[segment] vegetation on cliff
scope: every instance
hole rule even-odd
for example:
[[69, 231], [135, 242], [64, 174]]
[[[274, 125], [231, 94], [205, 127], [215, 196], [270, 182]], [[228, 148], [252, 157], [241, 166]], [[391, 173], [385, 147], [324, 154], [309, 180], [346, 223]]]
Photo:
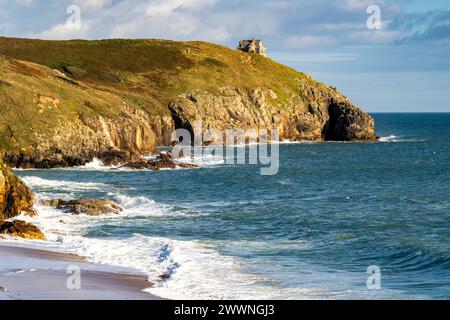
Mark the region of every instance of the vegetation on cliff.
[[373, 119], [354, 105], [334, 89], [316, 81], [310, 77], [259, 55], [244, 53], [221, 46], [202, 42], [180, 42], [157, 40], [52, 41], [0, 38], [0, 148], [7, 150], [5, 159], [12, 164], [23, 167], [51, 167], [83, 164], [95, 157], [116, 161], [137, 159], [139, 155], [152, 153], [157, 145], [169, 145], [171, 132], [177, 128], [191, 129], [194, 121], [202, 119], [205, 129], [246, 128], [260, 129], [278, 127], [282, 139], [319, 141], [330, 140], [370, 141], [376, 138]]

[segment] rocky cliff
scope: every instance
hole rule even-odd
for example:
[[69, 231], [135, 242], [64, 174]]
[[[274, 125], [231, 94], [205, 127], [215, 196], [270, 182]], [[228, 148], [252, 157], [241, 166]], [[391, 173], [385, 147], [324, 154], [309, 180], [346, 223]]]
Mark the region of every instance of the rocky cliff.
[[153, 152], [156, 145], [169, 145], [172, 131], [179, 128], [191, 130], [195, 121], [202, 120], [204, 129], [261, 129], [278, 128], [282, 139], [315, 141], [334, 140], [357, 141], [372, 141], [376, 139], [374, 120], [334, 89], [316, 81], [310, 77], [259, 55], [248, 54], [209, 43], [152, 40], [55, 41], [0, 38], [0, 148], [6, 150], [5, 159], [11, 164], [21, 167], [51, 167], [81, 165], [97, 157], [109, 163], [130, 161]]
[[3, 164], [3, 163], [0, 159], [0, 221], [4, 219], [9, 219], [19, 215], [22, 213], [26, 213], [34, 216], [35, 212], [32, 208], [34, 204], [34, 198], [33, 194], [29, 188]]
[[322, 141], [327, 140], [350, 141], [372, 141], [376, 138], [374, 120], [364, 112], [356, 107], [345, 97], [335, 91], [325, 87], [318, 87], [307, 80], [299, 80], [302, 90], [290, 98], [285, 107], [277, 103], [278, 95], [268, 88], [257, 88], [245, 91], [238, 88], [225, 87], [219, 89], [219, 93], [213, 94], [199, 90], [185, 95], [180, 96], [179, 102], [170, 105], [176, 127], [192, 131], [196, 120], [202, 120], [203, 130], [214, 129], [223, 132], [229, 128], [254, 129], [263, 129], [274, 128], [278, 129], [281, 140], [304, 141]]

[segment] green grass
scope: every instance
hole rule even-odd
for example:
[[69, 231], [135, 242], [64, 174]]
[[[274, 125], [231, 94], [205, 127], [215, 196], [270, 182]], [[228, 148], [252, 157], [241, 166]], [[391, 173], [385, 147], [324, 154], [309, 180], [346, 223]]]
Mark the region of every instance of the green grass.
[[[242, 88], [269, 87], [283, 100], [288, 91], [297, 89], [295, 78], [307, 78], [305, 75], [262, 56], [243, 53], [218, 45], [202, 42], [178, 42], [163, 40], [112, 40], [90, 41], [79, 40], [67, 41], [51, 41], [5, 38], [0, 38], [0, 53], [13, 58], [37, 63], [64, 72], [68, 75], [101, 89], [120, 94], [129, 94], [144, 97], [151, 97], [160, 102], [155, 105], [153, 100], [147, 107], [148, 111], [160, 112], [166, 109], [166, 104], [180, 94], [195, 90], [215, 90], [219, 87], [230, 86]], [[68, 72], [72, 68], [75, 74]]]

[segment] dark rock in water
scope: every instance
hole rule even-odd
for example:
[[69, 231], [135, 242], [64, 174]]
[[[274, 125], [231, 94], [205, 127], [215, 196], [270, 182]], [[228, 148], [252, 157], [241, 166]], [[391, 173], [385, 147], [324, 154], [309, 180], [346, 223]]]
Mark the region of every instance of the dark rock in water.
[[89, 153], [89, 155], [80, 155], [75, 157], [62, 154], [62, 150], [50, 150], [46, 152], [40, 152], [36, 151], [36, 153], [32, 155], [25, 154], [19, 153], [6, 153], [3, 158], [4, 158], [5, 162], [9, 164], [18, 168], [27, 169], [33, 168], [42, 169], [58, 168], [71, 167], [82, 166], [91, 161], [93, 157]]
[[325, 133], [326, 140], [347, 141], [373, 141], [377, 140], [374, 119], [360, 109], [356, 108], [349, 104], [343, 103], [332, 103], [329, 107], [329, 112], [330, 118], [328, 127]]
[[195, 164], [189, 163], [179, 163], [178, 166], [185, 169], [192, 169], [199, 168], [199, 166]]
[[139, 156], [129, 151], [119, 150], [113, 148], [100, 152], [95, 152], [78, 150], [76, 156], [67, 155], [62, 149], [51, 149], [44, 152], [36, 152], [35, 154], [31, 155], [19, 153], [6, 153], [3, 157], [6, 163], [22, 169], [28, 169], [33, 168], [42, 169], [59, 168], [83, 166], [90, 162], [95, 158], [99, 159], [107, 166], [118, 165], [122, 163], [139, 159]]
[[185, 168], [198, 168], [198, 166], [194, 164], [177, 163], [173, 161], [171, 153], [161, 153], [153, 160], [146, 160], [142, 159], [138, 161], [133, 162], [129, 162], [122, 165], [118, 168], [126, 168], [138, 170], [151, 170], [170, 169], [174, 169], [178, 167]]
[[23, 213], [33, 216], [37, 214], [33, 208], [34, 202], [34, 197], [30, 188], [25, 185], [22, 180], [12, 173], [3, 163], [0, 158], [0, 219], [8, 219], [19, 215]]
[[149, 162], [150, 166], [154, 167], [156, 170], [163, 169], [175, 169], [177, 165], [176, 164], [173, 160], [171, 154], [169, 153], [165, 153], [157, 156], [155, 160], [150, 160]]
[[105, 166], [116, 166], [135, 159], [134, 155], [129, 152], [125, 151], [115, 150], [111, 150], [109, 151], [103, 152], [102, 154], [98, 155], [98, 157], [102, 162]]
[[124, 168], [136, 170], [158, 170], [157, 168], [151, 165], [150, 161], [144, 160], [140, 160], [142, 161], [130, 162], [126, 163], [118, 167], [120, 168]]
[[9, 235], [27, 239], [42, 240], [46, 240], [45, 236], [35, 225], [19, 220], [15, 220], [11, 222], [8, 221], [6, 222], [0, 220], [0, 234], [5, 235]]
[[83, 213], [92, 216], [98, 216], [103, 215], [118, 214], [124, 210], [122, 207], [112, 200], [94, 199], [64, 200], [62, 199], [51, 199], [47, 200], [41, 200], [39, 204], [46, 206], [54, 207], [60, 210], [78, 215]]

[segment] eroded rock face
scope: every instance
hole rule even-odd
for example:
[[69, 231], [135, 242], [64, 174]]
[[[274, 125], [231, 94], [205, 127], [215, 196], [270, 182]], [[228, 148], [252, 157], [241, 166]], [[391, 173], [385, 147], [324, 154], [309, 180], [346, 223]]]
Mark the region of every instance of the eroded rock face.
[[[303, 141], [325, 141], [329, 140], [348, 141], [373, 141], [377, 139], [374, 121], [370, 116], [356, 106], [347, 98], [332, 88], [302, 78], [298, 84], [298, 92], [290, 96], [288, 101], [282, 100], [269, 88], [244, 89], [228, 87], [221, 88], [216, 92], [196, 91], [179, 96], [176, 101], [169, 103], [168, 108], [170, 115], [150, 116], [143, 111], [132, 109], [126, 105], [122, 106], [122, 116], [119, 121], [108, 119], [102, 116], [77, 120], [70, 123], [55, 127], [55, 132], [32, 151], [8, 152], [4, 157], [6, 162], [21, 168], [46, 168], [82, 166], [96, 158], [102, 160], [105, 165], [124, 165], [129, 168], [158, 170], [164, 168], [175, 168], [174, 164], [167, 161], [150, 162], [141, 160], [142, 155], [154, 153], [156, 145], [169, 145], [173, 142], [170, 136], [175, 129], [187, 129], [193, 137], [195, 122], [201, 121], [204, 135], [211, 129], [221, 132], [224, 141], [226, 129], [251, 129], [265, 132], [274, 128], [278, 130], [280, 140]], [[205, 144], [215, 143], [217, 137], [206, 137]]]
[[30, 188], [23, 183], [21, 179], [16, 176], [4, 165], [0, 158], [0, 219], [8, 219], [20, 215], [22, 212], [32, 216], [36, 215], [36, 211], [33, 209], [34, 201], [34, 196]]
[[348, 141], [372, 141], [376, 139], [375, 124], [373, 119], [368, 114], [357, 108], [354, 108], [352, 105], [343, 103], [332, 103], [329, 107], [329, 111], [330, 119], [328, 128], [325, 133], [325, 140]]
[[46, 240], [45, 235], [34, 225], [20, 220], [8, 221], [4, 221], [0, 220], [0, 235], [8, 235], [27, 239], [40, 240]]
[[120, 119], [109, 119], [103, 116], [77, 119], [69, 123], [55, 125], [54, 132], [46, 138], [42, 137], [40, 142], [32, 149], [5, 153], [4, 161], [16, 167], [25, 169], [34, 168], [44, 169], [51, 168], [82, 166], [90, 162], [95, 158], [102, 160], [107, 165], [116, 165], [126, 162], [135, 161], [143, 155], [153, 154], [157, 145], [167, 145], [170, 141], [170, 136], [173, 129], [171, 116], [155, 116], [151, 117], [143, 111], [136, 110], [123, 104], [121, 108], [122, 112]]
[[86, 214], [91, 216], [110, 215], [117, 214], [121, 213], [124, 209], [119, 205], [115, 202], [111, 200], [95, 199], [90, 199], [68, 200], [68, 201], [61, 199], [53, 199], [49, 200], [41, 200], [39, 204], [46, 206], [54, 207], [60, 210], [77, 215], [82, 214]]
[[[374, 120], [366, 113], [351, 103], [348, 99], [332, 88], [315, 84], [310, 84], [307, 80], [302, 79], [298, 94], [292, 96], [285, 107], [281, 107], [281, 103], [275, 93], [268, 89], [259, 88], [248, 91], [232, 88], [222, 88], [218, 94], [199, 91], [186, 95], [181, 96], [179, 103], [172, 103], [170, 107], [176, 128], [188, 130], [193, 135], [196, 121], [201, 120], [204, 135], [211, 129], [223, 132], [230, 128], [247, 130], [252, 129], [266, 131], [273, 128], [278, 129], [281, 140], [302, 141], [320, 141], [331, 140], [354, 141], [375, 141], [376, 137]], [[210, 144], [218, 141], [206, 141]]]

